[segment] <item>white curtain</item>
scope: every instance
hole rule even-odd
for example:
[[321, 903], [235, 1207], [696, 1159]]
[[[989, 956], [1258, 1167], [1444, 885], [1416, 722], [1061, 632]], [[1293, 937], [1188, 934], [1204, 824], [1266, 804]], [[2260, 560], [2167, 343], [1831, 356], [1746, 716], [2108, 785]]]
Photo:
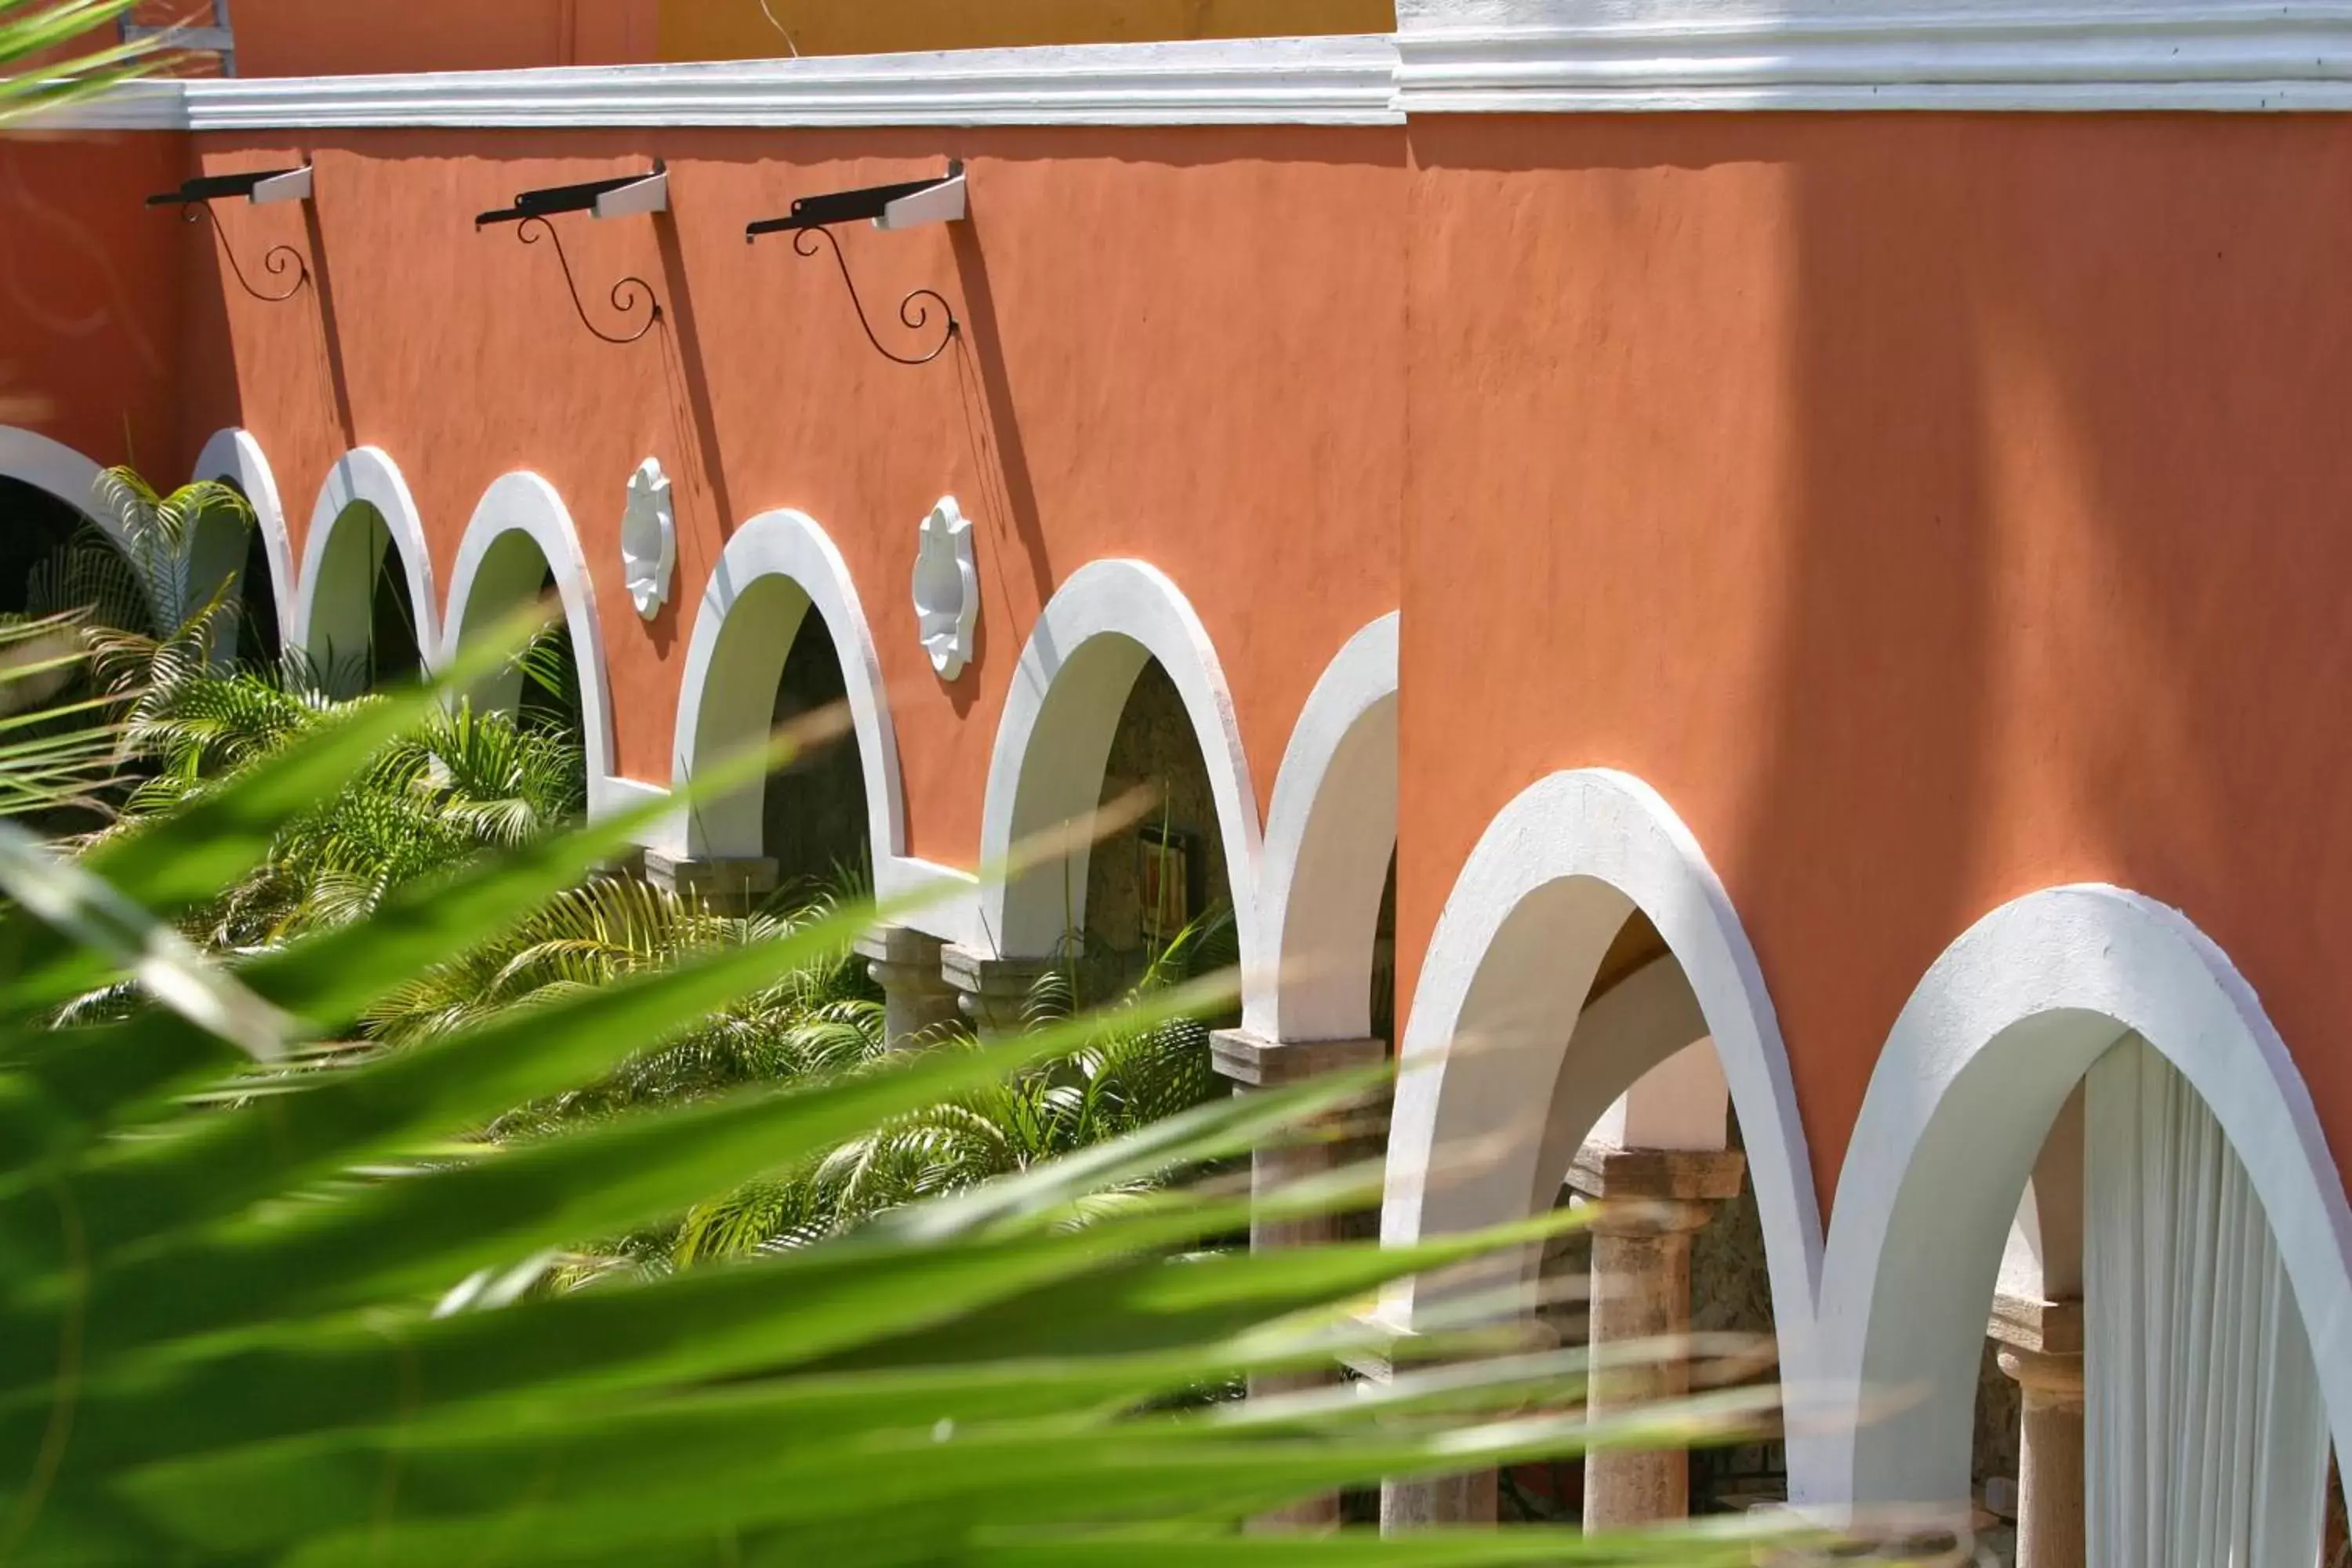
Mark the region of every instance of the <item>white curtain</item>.
[[2329, 1438], [2311, 1349], [2273, 1237], [2248, 1175], [2202, 1099], [2152, 1047], [2131, 1037], [2104, 1056], [2090, 1072], [2086, 1104], [2084, 1218], [2085, 1467], [2089, 1568], [2312, 1568], [2318, 1556]]

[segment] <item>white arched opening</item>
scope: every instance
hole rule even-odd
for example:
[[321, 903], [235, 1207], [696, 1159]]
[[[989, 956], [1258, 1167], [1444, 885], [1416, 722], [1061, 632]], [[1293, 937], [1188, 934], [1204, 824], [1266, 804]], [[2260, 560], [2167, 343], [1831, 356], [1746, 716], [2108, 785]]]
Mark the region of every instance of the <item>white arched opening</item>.
[[395, 556], [413, 620], [419, 658], [431, 668], [441, 649], [437, 596], [422, 520], [403, 476], [388, 456], [375, 447], [360, 447], [345, 454], [332, 468], [311, 512], [292, 621], [288, 631], [289, 647], [301, 649], [323, 669], [333, 669], [338, 660], [364, 656], [371, 646], [375, 578], [388, 551]]
[[[272, 469], [257, 441], [244, 429], [231, 428], [218, 432], [205, 444], [192, 471], [192, 479], [229, 484], [242, 493], [253, 513], [251, 528], [259, 541], [268, 574], [267, 592], [280, 634], [294, 622], [297, 595], [293, 555], [279, 492]], [[202, 519], [187, 546], [190, 603], [200, 604], [224, 588], [227, 601], [236, 602], [247, 591], [244, 578], [252, 558], [246, 530], [232, 520], [215, 515]], [[276, 652], [238, 648], [234, 625], [222, 657], [234, 659], [240, 652]]]
[[[1522, 1218], [1558, 1188], [1541, 1168], [1564, 1162], [1628, 1089], [1702, 1037], [1712, 1037], [1746, 1142], [1784, 1360], [1800, 1365], [1822, 1252], [1819, 1210], [1786, 1057], [1757, 961], [1727, 894], [1686, 828], [1654, 790], [1623, 773], [1587, 770], [1554, 774], [1528, 788], [1496, 816], [1466, 861], [1430, 940], [1403, 1035], [1382, 1216], [1383, 1241], [1395, 1246]], [[1646, 917], [1672, 957], [1616, 985], [1580, 1021], [1604, 960], [1635, 910]], [[1408, 1330], [1423, 1306], [1408, 1283], [1383, 1299], [1382, 1317]]]
[[[576, 668], [591, 813], [604, 809], [612, 795], [614, 732], [606, 653], [587, 561], [568, 510], [554, 488], [536, 473], [516, 472], [502, 476], [488, 489], [471, 517], [455, 563], [439, 662], [446, 664], [468, 637], [479, 635], [501, 616], [537, 598], [551, 577], [562, 608]], [[510, 668], [487, 684], [477, 699], [503, 710], [513, 710], [520, 699], [521, 674]]]
[[[896, 742], [877, 655], [848, 569], [822, 527], [801, 512], [779, 510], [753, 518], [734, 533], [714, 569], [694, 617], [675, 731], [673, 777], [682, 786], [700, 772], [762, 743], [770, 731], [783, 667], [806, 613], [814, 608], [824, 621], [840, 667], [863, 776], [870, 853], [878, 883], [887, 886], [887, 865], [904, 849], [904, 818]], [[685, 852], [714, 858], [759, 858], [763, 852], [763, 787], [759, 783], [699, 804], [687, 813]]]
[[[2054, 1121], [2094, 1062], [2132, 1037], [2161, 1054], [2210, 1108], [2259, 1197], [2317, 1358], [2328, 1418], [2339, 1446], [2352, 1434], [2352, 1359], [2326, 1352], [2352, 1334], [2352, 1212], [2302, 1077], [2248, 984], [2181, 912], [2119, 888], [2082, 885], [2032, 893], [1986, 916], [1945, 952], [1914, 992], [1881, 1053], [1843, 1166], [1825, 1266], [1814, 1367], [1825, 1385], [1853, 1400], [1790, 1447], [1791, 1487], [1801, 1501], [1948, 1501], [1967, 1495], [1971, 1409], [1988, 1305], [2019, 1203]], [[1864, 1427], [1864, 1402], [1902, 1393]]]
[[104, 500], [102, 467], [71, 447], [34, 432], [0, 425], [0, 475], [29, 485], [70, 506], [122, 542], [121, 520]]
[[[1041, 613], [1013, 677], [992, 757], [981, 831], [982, 863], [1000, 866], [1015, 846], [1096, 811], [1112, 744], [1128, 698], [1149, 659], [1160, 662], [1182, 701], [1205, 765], [1230, 879], [1240, 952], [1260, 952], [1255, 901], [1260, 861], [1260, 827], [1254, 790], [1227, 684], [1205, 630], [1181, 594], [1163, 574], [1141, 561], [1105, 560], [1085, 565], [1066, 582]], [[1033, 958], [1055, 953], [1071, 927], [1084, 928], [1087, 854], [1081, 846], [1066, 860], [982, 885], [981, 923], [1000, 955]]]
[[1362, 1039], [1371, 1032], [1369, 998], [1381, 902], [1396, 842], [1399, 616], [1393, 611], [1359, 631], [1328, 667], [1302, 710], [1277, 774], [1265, 832], [1255, 929], [1265, 951], [1244, 950], [1244, 1028], [1269, 1041]]

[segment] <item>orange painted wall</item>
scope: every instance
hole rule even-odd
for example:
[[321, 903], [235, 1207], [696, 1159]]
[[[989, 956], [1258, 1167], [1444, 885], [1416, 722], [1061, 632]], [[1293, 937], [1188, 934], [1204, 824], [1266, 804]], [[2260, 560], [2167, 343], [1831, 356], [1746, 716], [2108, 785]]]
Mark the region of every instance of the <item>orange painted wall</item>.
[[[690, 607], [729, 530], [765, 508], [801, 507], [833, 531], [855, 571], [895, 695], [915, 853], [968, 863], [1004, 682], [1038, 605], [1077, 565], [1116, 552], [1153, 559], [1192, 595], [1226, 662], [1263, 801], [1305, 693], [1346, 636], [1402, 598], [1405, 675], [1400, 941], [1403, 989], [1460, 863], [1495, 811], [1546, 771], [1605, 763], [1650, 779], [1695, 828], [1743, 914], [1778, 1005], [1826, 1199], [1876, 1050], [1913, 984], [1958, 931], [2004, 899], [2057, 881], [2110, 879], [2182, 906], [2241, 964], [2295, 1051], [2336, 1148], [2352, 1148], [2352, 1056], [2335, 1045], [2352, 981], [2335, 952], [2352, 916], [2351, 744], [2333, 711], [2352, 648], [2341, 602], [2352, 507], [2352, 300], [2340, 261], [2352, 251], [2352, 125], [2326, 118], [1701, 116], [1424, 120], [1407, 130], [373, 133], [204, 145], [213, 168], [318, 157], [317, 231], [287, 208], [224, 215], [241, 256], [285, 240], [314, 254], [323, 299], [265, 307], [223, 289], [202, 248], [179, 294], [147, 214], [104, 205], [140, 274], [112, 287], [113, 322], [188, 344], [181, 449], [236, 421], [261, 435], [299, 532], [330, 461], [359, 442], [393, 452], [423, 505], [444, 585], [471, 505], [500, 472], [535, 468], [571, 501], [593, 563], [613, 562], [623, 481], [651, 453], [680, 479], [680, 604]], [[877, 318], [908, 289], [940, 286], [970, 325], [965, 347], [919, 371], [872, 355], [827, 261], [742, 244], [740, 226], [807, 192], [917, 174], [956, 153], [970, 161], [975, 217], [962, 232], [843, 233]], [[614, 173], [659, 153], [674, 169], [669, 218], [564, 229], [593, 307], [624, 273], [651, 280], [669, 321], [639, 345], [608, 348], [580, 330], [550, 251], [469, 221], [520, 187]], [[919, 649], [905, 592], [917, 520], [950, 491], [977, 520], [986, 604], [975, 672], [943, 690]], [[685, 629], [677, 608], [647, 626], [603, 572], [624, 769], [664, 775]], [[125, 398], [164, 418], [174, 371], [72, 384], [72, 432], [102, 454]], [[161, 138], [111, 143], [94, 168], [132, 189], [179, 155]], [[45, 287], [98, 288], [63, 263]]]
[[[422, 508], [444, 591], [472, 506], [500, 473], [534, 468], [566, 497], [599, 576], [625, 773], [666, 781], [687, 620], [730, 529], [765, 509], [797, 507], [830, 530], [854, 570], [894, 693], [914, 853], [956, 864], [975, 855], [984, 773], [1006, 683], [1038, 607], [1065, 576], [1098, 556], [1144, 555], [1195, 596], [1228, 668], [1263, 799], [1297, 710], [1330, 656], [1361, 625], [1393, 607], [1404, 420], [1402, 139], [1398, 132], [1242, 130], [908, 132], [370, 133], [204, 149], [210, 169], [316, 157], [320, 293], [331, 305], [259, 305], [212, 283], [206, 306], [226, 322], [194, 425], [247, 425], [269, 452], [299, 535], [331, 460], [353, 444], [380, 445], [400, 463]], [[967, 160], [974, 217], [957, 230], [841, 231], [878, 324], [918, 285], [941, 288], [969, 326], [963, 347], [919, 370], [887, 363], [866, 345], [830, 259], [797, 258], [785, 238], [746, 247], [742, 224], [785, 210], [793, 195], [919, 174], [952, 153]], [[471, 221], [520, 190], [638, 168], [656, 153], [670, 161], [673, 214], [644, 222], [561, 221], [592, 310], [624, 274], [647, 279], [668, 312], [665, 327], [630, 347], [597, 342], [575, 321], [551, 248]], [[974, 520], [985, 595], [974, 670], [942, 689], [919, 644], [908, 587], [919, 521], [949, 492]], [[651, 454], [677, 479], [681, 535], [674, 605], [649, 626], [638, 619], [615, 569], [625, 480]], [[247, 256], [278, 241], [310, 246], [299, 211], [243, 208], [225, 216]]]
[[236, 0], [233, 14], [241, 76], [270, 77], [629, 63], [656, 58], [660, 0]]
[[1415, 126], [1401, 909], [1405, 985], [1450, 884], [1489, 816], [1534, 777], [1562, 766], [1616, 765], [1651, 780], [1686, 819], [1724, 878], [1759, 951], [1790, 1049], [1825, 1204], [1876, 1051], [1912, 986], [1951, 939], [2000, 901], [2049, 883], [2108, 879], [2180, 906], [2237, 961], [2294, 1049], [2337, 1152], [2352, 1150], [2352, 732], [2337, 717], [2352, 658], [2352, 448], [2344, 426], [2352, 400], [2352, 124], [2336, 117], [1832, 116], [1428, 121]]
[[181, 442], [184, 287], [203, 234], [142, 205], [145, 195], [180, 184], [189, 153], [183, 136], [146, 134], [112, 136], [0, 136], [0, 422], [34, 429], [105, 463], [134, 458], [163, 475], [176, 475], [192, 453]]

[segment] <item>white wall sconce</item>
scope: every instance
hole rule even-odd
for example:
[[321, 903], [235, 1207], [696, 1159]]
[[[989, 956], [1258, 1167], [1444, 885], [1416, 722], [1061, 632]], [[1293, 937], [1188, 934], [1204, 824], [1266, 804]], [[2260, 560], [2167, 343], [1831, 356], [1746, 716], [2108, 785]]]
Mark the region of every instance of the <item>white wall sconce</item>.
[[657, 458], [647, 458], [627, 481], [627, 500], [620, 531], [625, 579], [640, 616], [651, 621], [669, 599], [676, 558], [675, 519], [672, 486]]
[[920, 638], [936, 672], [944, 682], [956, 680], [970, 664], [980, 603], [980, 585], [974, 561], [971, 521], [963, 517], [954, 498], [943, 498], [920, 525], [918, 553], [913, 574], [913, 595]]

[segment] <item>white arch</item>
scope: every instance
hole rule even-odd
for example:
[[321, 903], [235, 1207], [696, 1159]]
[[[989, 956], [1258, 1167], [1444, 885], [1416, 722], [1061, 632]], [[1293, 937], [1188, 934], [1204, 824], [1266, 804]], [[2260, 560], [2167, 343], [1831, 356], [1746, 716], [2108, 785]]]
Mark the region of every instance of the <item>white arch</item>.
[[435, 590], [430, 554], [420, 515], [404, 478], [389, 456], [377, 447], [364, 447], [347, 452], [331, 468], [314, 506], [305, 541], [293, 619], [289, 624], [287, 644], [317, 654], [322, 652], [320, 640], [333, 629], [320, 624], [321, 598], [331, 599], [349, 586], [322, 582], [322, 570], [337, 525], [352, 507], [364, 502], [382, 517], [403, 565], [416, 626], [420, 656], [431, 668], [437, 661], [441, 646], [438, 595]]
[[2352, 1211], [2302, 1076], [2249, 984], [2181, 911], [2113, 886], [2074, 886], [2031, 893], [1989, 914], [1951, 945], [1919, 983], [1880, 1055], [1843, 1166], [1823, 1278], [1817, 1366], [1832, 1386], [1864, 1392], [1909, 1386], [1921, 1397], [1855, 1436], [1850, 1413], [1790, 1450], [1792, 1491], [1818, 1502], [1940, 1500], [1966, 1495], [1970, 1421], [1984, 1313], [2007, 1231], [2044, 1135], [2070, 1092], [2095, 1059], [2126, 1034], [2137, 1035], [2168, 1058], [2210, 1107], [2259, 1193], [2314, 1345], [2337, 1446], [2352, 1438], [2352, 1358], [2326, 1352], [2352, 1339]]
[[[1724, 889], [1685, 826], [1650, 786], [1622, 772], [1589, 770], [1556, 773], [1531, 785], [1497, 815], [1464, 866], [1426, 950], [1401, 1052], [1383, 1212], [1383, 1241], [1398, 1246], [1527, 1215], [1548, 1123], [1590, 1129], [1641, 1075], [1697, 1037], [1687, 1030], [1570, 1031], [1611, 943], [1634, 909], [1648, 916], [1679, 964], [1718, 1053], [1747, 1142], [1784, 1356], [1801, 1355], [1812, 1313], [1822, 1251], [1820, 1213], [1788, 1062], [1758, 962]], [[1408, 1287], [1385, 1298], [1381, 1315], [1400, 1329], [1412, 1327], [1415, 1301]]]
[[[904, 848], [904, 812], [895, 732], [875, 644], [846, 564], [821, 526], [801, 511], [777, 510], [756, 516], [734, 532], [713, 572], [694, 617], [675, 731], [673, 771], [677, 784], [768, 735], [778, 681], [803, 614], [812, 606], [823, 616], [842, 671], [864, 778], [872, 860], [878, 886], [888, 891], [887, 868]], [[758, 858], [762, 852], [761, 792], [755, 786], [696, 807], [686, 825], [686, 852], [716, 858]], [[740, 603], [749, 618], [729, 626]]]
[[120, 544], [126, 544], [120, 518], [103, 499], [103, 468], [75, 449], [37, 433], [0, 424], [0, 476], [15, 479], [49, 494], [102, 527]]
[[[992, 753], [984, 803], [981, 847], [983, 864], [999, 864], [1017, 843], [1097, 810], [1110, 748], [1123, 708], [1147, 659], [1158, 659], [1183, 701], [1201, 749], [1220, 822], [1242, 953], [1260, 952], [1256, 908], [1261, 836], [1255, 796], [1228, 687], [1213, 645], [1187, 599], [1164, 574], [1139, 560], [1110, 559], [1089, 563], [1066, 580], [1040, 614], [1013, 676]], [[992, 879], [981, 889], [981, 921], [999, 954], [1029, 957], [1053, 953], [1072, 920], [1083, 921], [1086, 854], [1079, 850], [1064, 865], [1043, 867], [1016, 879]]]
[[[291, 544], [275, 474], [257, 441], [245, 429], [231, 427], [216, 432], [203, 447], [191, 472], [192, 480], [230, 482], [247, 498], [261, 537], [271, 575], [270, 591], [282, 635], [295, 621], [298, 594]], [[195, 582], [214, 582], [242, 570], [246, 559], [241, 540], [234, 560], [208, 553], [204, 540], [191, 542], [191, 575]]]
[[[591, 814], [604, 809], [611, 796], [614, 741], [606, 652], [587, 559], [568, 510], [555, 488], [538, 474], [517, 470], [496, 479], [478, 501], [458, 549], [444, 624], [439, 660], [446, 665], [471, 630], [540, 595], [543, 572], [552, 575], [569, 631], [579, 683]], [[497, 689], [499, 705], [511, 704], [518, 680], [510, 675]]]
[[1267, 814], [1258, 888], [1256, 929], [1267, 951], [1244, 953], [1244, 1028], [1276, 1042], [1362, 1038], [1369, 1034], [1370, 974], [1381, 900], [1396, 840], [1399, 615], [1392, 611], [1363, 627], [1341, 648], [1310, 693], [1286, 749]]

